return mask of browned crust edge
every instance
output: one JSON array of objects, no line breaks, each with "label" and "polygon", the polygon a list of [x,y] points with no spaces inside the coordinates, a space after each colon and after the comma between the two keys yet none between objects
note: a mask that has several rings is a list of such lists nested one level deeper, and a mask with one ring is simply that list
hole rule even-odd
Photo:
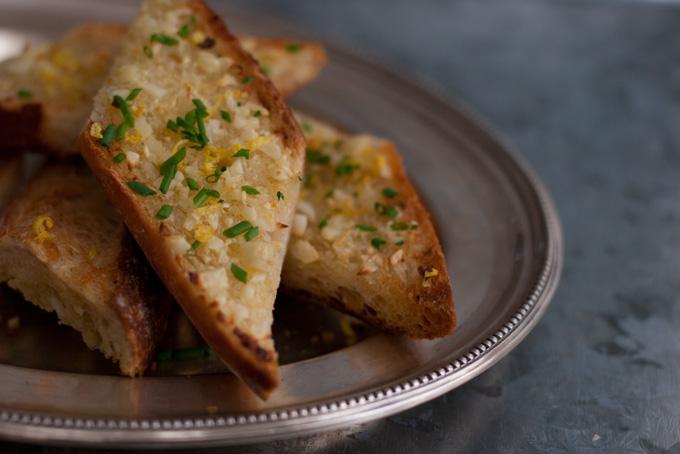
[{"label": "browned crust edge", "polygon": [[[151,217],[137,201],[137,197],[120,178],[109,170],[111,163],[109,153],[89,135],[90,122],[88,122],[80,136],[78,147],[109,197],[115,204],[120,214],[136,240],[141,246],[153,267],[207,342],[241,379],[253,389],[261,398],[266,399],[278,385],[279,379],[275,353],[259,348],[255,342],[235,327],[233,320],[228,320],[212,301],[207,301],[187,277],[179,274],[175,263],[176,259],[159,238],[160,233]],[[251,83],[262,103],[270,110],[273,123],[278,125],[273,132],[281,136],[285,144],[293,153],[292,159],[302,159],[305,146],[304,138],[292,114],[270,81],[262,74],[256,61],[242,49],[238,41],[228,30],[220,18],[200,0],[192,0],[189,4],[205,21],[206,27],[216,39],[218,49],[238,61],[243,68],[243,75],[251,75],[255,78]]]}]

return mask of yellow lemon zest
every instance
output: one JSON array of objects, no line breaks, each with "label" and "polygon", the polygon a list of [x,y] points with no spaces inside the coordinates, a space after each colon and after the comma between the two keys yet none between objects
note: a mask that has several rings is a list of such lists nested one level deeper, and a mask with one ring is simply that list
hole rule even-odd
[{"label": "yellow lemon zest", "polygon": [[135,118],[139,118],[143,113],[145,109],[145,105],[142,103],[138,104],[136,104],[131,107],[132,113]]},{"label": "yellow lemon zest", "polygon": [[141,143],[143,138],[142,137],[141,133],[136,129],[132,130],[127,130],[125,133],[125,141],[132,144],[137,144]]},{"label": "yellow lemon zest", "polygon": [[51,59],[52,63],[59,68],[66,71],[75,72],[79,69],[80,65],[78,60],[72,56],[68,50],[64,48],[59,48],[52,54]]},{"label": "yellow lemon zest", "polygon": [[54,221],[51,217],[47,216],[37,216],[34,221],[32,227],[34,233],[36,234],[35,239],[39,244],[46,240],[52,240],[53,236],[49,232],[54,226]]},{"label": "yellow lemon zest", "polygon": [[203,243],[208,241],[209,239],[213,237],[214,233],[214,229],[208,225],[200,224],[194,228],[193,234],[195,239]]}]

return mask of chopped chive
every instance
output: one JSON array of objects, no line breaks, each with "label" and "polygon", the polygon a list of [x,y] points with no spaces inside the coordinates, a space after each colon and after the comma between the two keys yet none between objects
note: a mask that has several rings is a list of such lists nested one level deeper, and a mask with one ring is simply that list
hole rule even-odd
[{"label": "chopped chive", "polygon": [[250,241],[259,235],[259,227],[252,227],[246,232],[245,237],[246,241]]},{"label": "chopped chive", "polygon": [[345,158],[336,166],[335,170],[336,174],[340,176],[343,175],[350,175],[357,167],[358,169],[358,165],[349,163],[347,158]]},{"label": "chopped chive", "polygon": [[209,197],[211,197],[219,199],[220,197],[219,192],[207,188],[203,188],[194,196],[193,201],[195,207],[201,207],[205,204]]},{"label": "chopped chive", "polygon": [[280,191],[277,191],[276,196],[277,196],[277,200],[284,200],[285,198],[284,194]]},{"label": "chopped chive", "polygon": [[245,148],[241,148],[235,153],[234,153],[233,157],[244,157],[245,159],[249,159],[250,155],[250,151],[249,150]]},{"label": "chopped chive", "polygon": [[384,205],[379,202],[375,202],[374,207],[375,211],[380,214],[385,215],[391,218],[395,218],[399,215],[398,209],[394,206],[390,206]]},{"label": "chopped chive", "polygon": [[200,186],[199,185],[195,180],[189,177],[187,179],[187,185],[190,189],[191,190],[198,190]]},{"label": "chopped chive", "polygon": [[302,121],[301,126],[304,132],[310,132],[312,131],[312,127],[310,123],[306,121]]},{"label": "chopped chive", "polygon": [[397,246],[401,246],[403,245],[405,241],[404,240],[400,240],[394,243]]},{"label": "chopped chive", "polygon": [[374,237],[371,241],[371,245],[376,249],[379,250],[381,246],[385,244],[386,242],[387,241],[382,238],[378,237]]},{"label": "chopped chive", "polygon": [[163,178],[161,183],[159,189],[163,195],[167,193],[170,185],[176,174],[177,170],[177,165],[174,164],[165,168],[165,173],[163,173]]},{"label": "chopped chive", "polygon": [[408,230],[409,226],[408,224],[401,222],[397,223],[395,223],[391,224],[390,229],[394,231],[401,231]]},{"label": "chopped chive", "polygon": [[397,208],[394,206],[388,206],[386,210],[386,215],[391,218],[395,218],[397,217],[399,213]]},{"label": "chopped chive", "polygon": [[303,47],[303,45],[299,43],[291,43],[286,46],[286,51],[290,53],[296,53],[300,51]]},{"label": "chopped chive", "polygon": [[191,21],[193,25],[197,24],[197,17],[196,15],[192,15],[191,17]]},{"label": "chopped chive", "polygon": [[319,225],[319,229],[322,229],[327,226],[329,219],[330,218],[326,217],[320,221]]},{"label": "chopped chive", "polygon": [[117,128],[116,127],[115,139],[119,141],[121,141],[125,138],[125,134],[127,126],[125,122],[124,122],[120,124],[119,124]]},{"label": "chopped chive", "polygon": [[393,198],[397,196],[398,194],[399,193],[395,190],[391,188],[384,188],[382,191],[383,195],[388,198]]},{"label": "chopped chive", "polygon": [[142,90],[141,88],[133,88],[125,99],[127,101],[133,101],[138,95]]},{"label": "chopped chive", "polygon": [[143,47],[143,51],[147,58],[151,59],[152,57],[153,59],[153,53],[150,47],[146,45],[144,46]]},{"label": "chopped chive", "polygon": [[123,153],[119,153],[113,157],[112,160],[115,163],[120,163],[126,159],[126,155]]},{"label": "chopped chive", "polygon": [[247,283],[248,273],[243,269],[235,263],[231,262],[231,271],[235,278],[244,283]]},{"label": "chopped chive", "polygon": [[222,119],[229,123],[233,122],[232,121],[232,118],[230,113],[226,111],[222,110],[220,112]]},{"label": "chopped chive", "polygon": [[191,245],[190,250],[193,251],[194,251],[200,246],[201,242],[199,240],[195,240]]},{"label": "chopped chive", "polygon": [[216,183],[224,172],[225,170],[226,172],[226,167],[220,167],[222,168],[217,169],[210,175],[206,177],[206,181],[210,183]]},{"label": "chopped chive", "polygon": [[208,114],[208,110],[204,103],[199,99],[198,98],[194,98],[193,100],[192,98],[192,102],[196,107],[201,116],[207,116]]},{"label": "chopped chive", "polygon": [[412,229],[410,230],[414,230],[418,229],[419,225],[418,224],[414,222],[415,223],[412,223],[410,228]]},{"label": "chopped chive", "polygon": [[328,191],[324,194],[324,198],[329,198],[333,196],[334,190],[332,189]]},{"label": "chopped chive", "polygon": [[306,153],[306,158],[307,162],[314,164],[326,164],[330,163],[330,156],[323,153],[320,150],[307,148]]},{"label": "chopped chive", "polygon": [[377,230],[377,228],[373,226],[362,224],[356,224],[356,228],[362,231],[367,232],[373,232]]},{"label": "chopped chive", "polygon": [[109,124],[105,129],[102,136],[101,142],[100,142],[102,146],[107,147],[110,145],[113,140],[114,136],[116,132],[116,128],[114,124]]},{"label": "chopped chive", "polygon": [[176,34],[182,38],[186,38],[189,35],[190,29],[188,24],[184,24]]},{"label": "chopped chive", "polygon": [[115,95],[113,99],[113,104],[119,108],[125,119],[125,122],[129,128],[134,128],[135,124],[135,121],[133,116],[126,101],[119,95]]},{"label": "chopped chive", "polygon": [[162,220],[164,220],[168,218],[171,214],[174,208],[170,205],[164,204],[158,211],[156,214],[156,218]]},{"label": "chopped chive", "polygon": [[161,174],[165,174],[172,169],[173,166],[177,166],[179,163],[183,161],[186,155],[186,147],[181,147],[180,149],[161,164],[159,169]]},{"label": "chopped chive", "polygon": [[138,194],[144,196],[148,196],[155,195],[156,191],[148,187],[144,184],[138,181],[131,181],[126,184],[129,188]]},{"label": "chopped chive", "polygon": [[168,120],[166,124],[166,128],[176,133],[177,131],[178,133],[178,124],[171,120]]},{"label": "chopped chive", "polygon": [[19,91],[18,89],[17,95],[19,98],[26,99],[31,99],[33,96],[32,92],[28,90],[24,89],[20,89]]},{"label": "chopped chive", "polygon": [[257,189],[251,186],[247,185],[242,185],[241,188],[243,191],[250,195],[259,195],[260,193]]},{"label": "chopped chive", "polygon": [[223,231],[223,235],[229,238],[233,238],[241,234],[246,232],[250,229],[254,227],[248,220],[244,220]]},{"label": "chopped chive", "polygon": [[152,42],[156,42],[160,43],[164,45],[171,46],[177,45],[179,42],[178,40],[172,37],[163,34],[155,33],[151,35],[150,39]]},{"label": "chopped chive", "polygon": [[271,69],[268,65],[262,64],[261,63],[260,68],[261,72],[266,75],[269,76],[271,73]]},{"label": "chopped chive", "polygon": [[243,85],[248,85],[253,82],[254,78],[252,75],[247,75],[249,76],[245,76],[241,81]]},{"label": "chopped chive", "polygon": [[258,110],[252,115],[255,117],[259,117],[261,116],[261,112],[262,111]]}]

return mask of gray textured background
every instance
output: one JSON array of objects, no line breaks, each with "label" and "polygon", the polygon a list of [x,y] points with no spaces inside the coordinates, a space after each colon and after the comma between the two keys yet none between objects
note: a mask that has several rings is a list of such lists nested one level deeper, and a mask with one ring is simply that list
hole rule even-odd
[{"label": "gray textured background", "polygon": [[[680,4],[675,2],[519,0],[407,1],[376,0],[326,1],[237,0],[231,4],[272,13],[317,31],[319,36],[369,52],[411,76],[440,89],[454,100],[461,100],[499,129],[528,159],[552,191],[562,217],[566,243],[566,259],[562,284],[546,317],[524,343],[498,365],[470,383],[434,401],[397,416],[342,431],[302,439],[208,452],[278,453],[339,452],[613,452],[680,452],[680,113]],[[40,449],[17,445],[0,445],[0,451],[9,452]]]}]

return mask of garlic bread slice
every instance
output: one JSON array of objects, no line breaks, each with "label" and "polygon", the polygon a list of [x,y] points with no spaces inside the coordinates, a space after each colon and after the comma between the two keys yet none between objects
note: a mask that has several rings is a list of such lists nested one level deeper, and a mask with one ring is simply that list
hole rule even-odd
[{"label": "garlic bread slice", "polygon": [[55,311],[61,322],[80,331],[86,344],[91,348],[99,350],[118,364],[122,374],[133,376],[143,373],[152,359],[159,341],[164,332],[172,299],[164,288],[113,209],[88,168],[81,162],[50,163],[39,171],[9,204],[0,222],[0,280],[23,294],[27,300],[47,311]]},{"label": "garlic bread slice", "polygon": [[428,213],[408,179],[395,146],[387,140],[364,134],[354,135],[346,134],[313,118],[297,115],[304,128],[308,144],[304,184],[292,226],[292,235],[282,277],[285,288],[320,302],[325,302],[383,329],[415,338],[435,338],[448,335],[456,324],[451,289],[443,253]]},{"label": "garlic bread slice", "polygon": [[[29,149],[61,157],[78,154],[77,138],[92,107],[92,99],[103,82],[111,63],[127,30],[125,26],[108,23],[86,23],[73,28],[57,41],[30,45],[21,54],[0,63],[0,137],[0,150],[4,151]],[[261,64],[283,96],[289,95],[315,78],[327,60],[323,47],[316,43],[283,38],[264,38],[248,37],[243,39],[244,46]],[[185,38],[199,44],[207,39],[200,30],[195,30]],[[152,44],[147,46],[149,53],[154,48]],[[174,38],[181,38],[173,33]]]},{"label": "garlic bread slice", "polygon": [[[81,152],[157,273],[209,345],[241,379],[264,399],[278,384],[277,357],[271,335],[272,312],[300,184],[304,157],[305,141],[295,119],[270,81],[262,73],[258,64],[242,47],[220,19],[201,1],[145,0],[121,44],[121,50],[94,101],[94,109],[80,139]],[[197,44],[189,37],[200,31],[206,38]]]}]

